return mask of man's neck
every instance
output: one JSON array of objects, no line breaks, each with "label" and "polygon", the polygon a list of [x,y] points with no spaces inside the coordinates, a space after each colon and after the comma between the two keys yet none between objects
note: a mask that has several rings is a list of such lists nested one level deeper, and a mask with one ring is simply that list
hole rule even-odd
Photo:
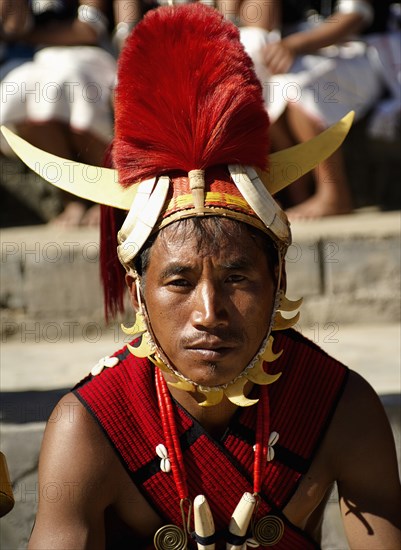
[{"label": "man's neck", "polygon": [[[225,396],[219,404],[206,407],[199,406],[200,396],[195,392],[189,392],[177,389],[173,387],[169,386],[170,393],[177,402],[194,417],[211,436],[216,439],[221,438],[228,426],[232,417],[237,410],[238,406],[229,401]],[[253,388],[250,382],[247,394]],[[166,379],[169,379],[167,374]],[[197,399],[199,396],[199,402]]]}]

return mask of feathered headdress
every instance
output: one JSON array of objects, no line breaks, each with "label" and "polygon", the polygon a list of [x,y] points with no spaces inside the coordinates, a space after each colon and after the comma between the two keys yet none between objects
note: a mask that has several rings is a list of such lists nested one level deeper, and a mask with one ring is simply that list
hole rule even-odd
[{"label": "feathered headdress", "polygon": [[219,13],[201,4],[195,6],[190,4],[179,7],[166,7],[150,12],[138,26],[128,40],[119,62],[118,86],[116,90],[114,162],[119,173],[119,181],[124,185],[180,169],[186,174],[193,169],[205,169],[214,165],[242,164],[266,168],[268,149],[268,118],[263,102],[261,86],[254,72],[251,60],[240,45],[238,28],[223,19]]},{"label": "feathered headdress", "polygon": [[[215,10],[198,3],[159,8],[148,13],[129,38],[120,58],[115,103],[115,137],[112,157],[115,168],[94,168],[56,157],[32,146],[5,128],[3,132],[10,145],[26,164],[41,175],[49,173],[44,168],[49,163],[58,162],[57,180],[48,180],[62,189],[83,198],[129,212],[118,234],[118,257],[127,270],[151,233],[180,218],[203,215],[224,215],[252,225],[270,234],[283,254],[290,243],[288,219],[271,196],[330,156],[342,143],[352,122],[352,114],[307,143],[268,156],[268,119],[263,103],[261,87],[254,73],[251,61],[242,47],[236,27],[227,21]],[[107,208],[102,209],[102,274],[106,295],[106,309],[112,313],[122,308],[123,272],[116,264],[114,228],[120,225],[114,212]],[[296,166],[298,170],[287,171],[288,166]]]}]

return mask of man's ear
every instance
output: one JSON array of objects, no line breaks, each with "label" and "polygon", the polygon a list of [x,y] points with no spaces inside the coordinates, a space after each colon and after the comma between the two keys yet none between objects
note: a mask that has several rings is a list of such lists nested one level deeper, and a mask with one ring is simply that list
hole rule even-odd
[{"label": "man's ear", "polygon": [[130,272],[126,273],[125,278],[126,284],[129,290],[130,296],[130,301],[133,308],[135,312],[139,311],[139,305],[137,291],[137,282],[136,284],[137,278],[130,273],[128,273]]}]

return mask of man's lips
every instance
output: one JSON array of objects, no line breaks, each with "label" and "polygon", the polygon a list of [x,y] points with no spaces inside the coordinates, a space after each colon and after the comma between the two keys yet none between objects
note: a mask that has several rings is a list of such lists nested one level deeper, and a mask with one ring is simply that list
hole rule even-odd
[{"label": "man's lips", "polygon": [[204,350],[215,350],[233,348],[237,346],[236,342],[222,340],[220,339],[209,339],[207,340],[202,340],[190,342],[185,344],[184,347],[185,349]]},{"label": "man's lips", "polygon": [[237,347],[237,343],[224,341],[220,340],[212,340],[192,342],[184,346],[186,350],[192,353],[196,354],[200,356],[206,360],[215,360],[230,353]]},{"label": "man's lips", "polygon": [[201,348],[195,349],[191,348],[186,351],[189,352],[191,357],[195,360],[202,361],[215,362],[224,358],[232,352],[234,348],[229,348],[207,349]]}]

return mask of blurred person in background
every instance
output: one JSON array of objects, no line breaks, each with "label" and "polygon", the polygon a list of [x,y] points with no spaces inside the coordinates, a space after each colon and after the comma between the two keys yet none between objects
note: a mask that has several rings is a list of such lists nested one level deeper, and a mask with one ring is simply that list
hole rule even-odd
[{"label": "blurred person in background", "polygon": [[[272,2],[225,2],[221,0],[220,10],[228,9],[231,17],[240,15],[241,40],[254,61],[257,74],[263,85],[265,103],[272,123],[271,133],[272,145],[277,150],[305,141],[316,135],[350,110],[355,110],[357,121],[365,116],[377,103],[386,89],[399,98],[399,61],[392,61],[389,75],[388,58],[396,59],[400,34],[385,35],[389,17],[389,2],[371,2],[364,0],[312,1],[272,0]],[[310,218],[349,213],[352,209],[352,199],[346,176],[342,153],[339,149],[332,157],[321,163],[314,173],[314,187],[308,178],[300,179],[283,199],[290,218]],[[377,45],[386,36],[385,52],[373,46],[373,36]],[[376,119],[376,129],[382,119]],[[392,109],[397,108],[392,100]]]},{"label": "blurred person in background", "polygon": [[[109,15],[111,6],[109,0],[50,1],[0,0],[1,25],[0,30],[2,40],[0,77],[1,81],[1,123],[9,127],[38,147],[63,158],[82,161],[90,165],[101,166],[108,143],[112,138],[113,128],[111,95],[115,80],[116,62],[111,52]],[[51,222],[66,226],[97,225],[99,220],[99,207],[64,194],[61,198],[63,211]],[[2,141],[2,153],[9,154],[6,144]]]}]

